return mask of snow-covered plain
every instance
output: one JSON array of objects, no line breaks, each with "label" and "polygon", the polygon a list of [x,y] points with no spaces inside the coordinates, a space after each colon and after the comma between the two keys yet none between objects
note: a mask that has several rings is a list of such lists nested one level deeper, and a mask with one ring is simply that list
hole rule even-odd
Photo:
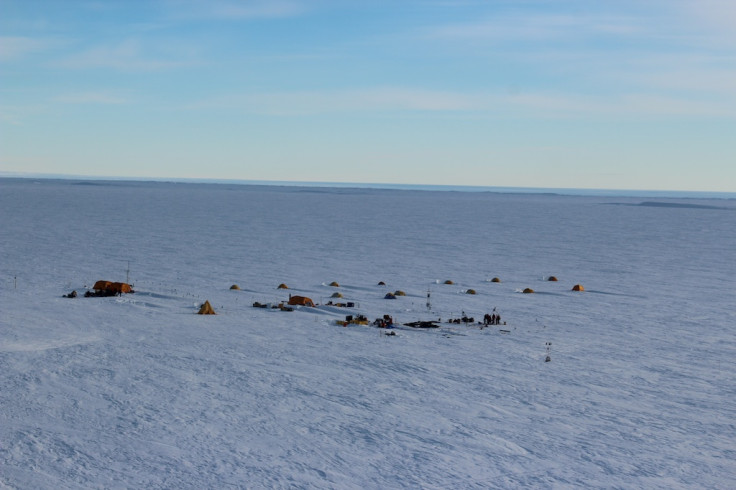
[{"label": "snow-covered plain", "polygon": [[[0,487],[24,488],[735,488],[736,474],[736,200],[605,197],[266,186],[0,179]],[[400,322],[473,316],[477,320],[497,306],[505,325],[481,329],[476,325],[446,324],[432,331],[398,327],[394,337],[375,327],[335,324],[349,314],[390,315]],[[125,281],[128,275],[136,293],[110,298],[62,298],[73,289],[82,294],[98,279]],[[252,307],[252,303],[286,301],[289,293],[309,296],[321,306],[290,312]],[[207,298],[219,315],[194,314]],[[328,301],[354,301],[355,309],[324,306]],[[385,293],[401,289],[408,296],[386,301]],[[584,293],[570,291],[576,282],[586,287]]]}]

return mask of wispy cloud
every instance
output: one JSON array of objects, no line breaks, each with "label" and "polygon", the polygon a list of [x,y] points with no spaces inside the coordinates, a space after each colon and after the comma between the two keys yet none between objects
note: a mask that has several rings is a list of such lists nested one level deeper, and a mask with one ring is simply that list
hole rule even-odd
[{"label": "wispy cloud", "polygon": [[468,22],[439,25],[423,29],[420,35],[430,38],[504,42],[554,40],[559,40],[597,36],[628,36],[644,32],[641,21],[632,16],[607,16],[588,14],[548,14],[516,12],[502,14]]},{"label": "wispy cloud", "polygon": [[0,104],[0,123],[7,124],[13,126],[23,126],[26,119],[43,113],[46,109],[45,105],[38,104],[16,105]]},{"label": "wispy cloud", "polygon": [[691,117],[717,117],[736,118],[736,104],[724,104],[709,100],[698,100],[641,93],[624,94],[613,96],[588,96],[541,92],[509,94],[505,93],[475,93],[434,91],[421,89],[380,87],[380,88],[341,91],[265,93],[222,96],[206,100],[190,105],[189,109],[203,109],[233,110],[249,113],[276,116],[297,116],[336,113],[351,114],[389,112],[463,113],[493,117],[568,118],[612,117],[661,117],[668,116]]},{"label": "wispy cloud", "polygon": [[39,39],[28,37],[4,36],[0,36],[0,62],[3,62],[21,58],[31,53],[43,50],[49,47],[52,43],[47,40]]},{"label": "wispy cloud", "polygon": [[602,47],[614,46],[618,50],[629,52],[647,52],[678,49],[693,49],[723,48],[732,52],[736,38],[736,3],[732,0],[664,0],[666,1],[604,3],[582,2],[576,8],[574,2],[553,12],[534,9],[525,9],[523,3],[505,11],[486,14],[472,21],[440,24],[424,28],[414,34],[427,39],[437,39],[484,45],[504,45],[513,48],[519,44],[523,47],[533,44],[541,48],[540,41],[547,41],[552,46],[561,43],[565,50],[572,50],[594,52]]},{"label": "wispy cloud", "polygon": [[736,3],[732,0],[682,0],[678,3],[675,3],[684,13],[688,19],[697,21],[709,28],[711,32],[715,29],[719,34],[727,36],[732,39],[736,39]]},{"label": "wispy cloud", "polygon": [[250,94],[221,96],[198,102],[190,107],[196,109],[225,109],[232,108],[248,112],[269,115],[303,115],[324,113],[404,110],[413,111],[446,111],[471,109],[471,101],[467,95],[457,93],[382,87],[380,88],[333,91],[308,91]]},{"label": "wispy cloud", "polygon": [[197,63],[189,59],[183,59],[179,53],[163,53],[159,50],[153,49],[149,46],[145,46],[143,42],[137,39],[129,39],[113,45],[99,46],[67,57],[57,61],[55,65],[60,67],[80,69],[91,68],[108,68],[123,71],[152,71],[191,66]]},{"label": "wispy cloud", "polygon": [[673,117],[692,118],[709,117],[736,119],[736,104],[724,104],[711,100],[700,100],[647,93],[632,93],[613,96],[582,96],[576,95],[536,93],[509,96],[505,104],[510,109],[521,112],[523,116],[558,118],[620,118],[627,119]]},{"label": "wispy cloud", "polygon": [[54,97],[52,101],[67,104],[93,104],[114,105],[127,103],[128,100],[118,95],[108,92],[101,91],[103,92],[82,92],[65,94]]},{"label": "wispy cloud", "polygon": [[300,14],[307,10],[307,4],[303,2],[280,0],[216,0],[208,2],[204,2],[189,0],[175,0],[167,2],[174,17],[185,18],[197,18],[231,20],[240,20],[289,17]]}]

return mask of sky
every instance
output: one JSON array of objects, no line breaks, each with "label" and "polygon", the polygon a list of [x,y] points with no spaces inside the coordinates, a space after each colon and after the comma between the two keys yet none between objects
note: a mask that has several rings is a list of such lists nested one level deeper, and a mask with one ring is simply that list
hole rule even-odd
[{"label": "sky", "polygon": [[736,0],[456,0],[271,0],[170,0],[116,1],[0,0],[0,175],[19,173],[134,178],[216,179],[565,188],[736,191]]}]

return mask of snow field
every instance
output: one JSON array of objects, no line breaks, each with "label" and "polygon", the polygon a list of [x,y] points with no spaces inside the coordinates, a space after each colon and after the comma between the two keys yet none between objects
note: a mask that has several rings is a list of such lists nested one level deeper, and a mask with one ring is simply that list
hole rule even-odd
[{"label": "snow field", "polygon": [[[89,185],[50,181],[37,184],[11,179],[0,182],[3,258],[0,264],[0,484],[12,488],[286,488],[477,488],[566,487],[727,488],[734,483],[734,281],[734,213],[726,210],[637,207],[638,200],[576,197],[132,183]],[[435,330],[396,329],[394,338],[373,327],[335,325],[345,314],[391,315],[398,321],[474,316],[476,320],[496,306],[508,325],[489,328],[451,324]],[[129,265],[136,294],[110,298],[61,298],[73,288],[81,293],[97,279],[124,280]],[[290,293],[308,295],[321,306],[289,312],[251,307],[254,301],[279,303]],[[193,313],[208,298],[219,315],[204,317]],[[329,301],[356,301],[355,309],[323,306]],[[408,296],[384,301],[385,292],[405,290]],[[546,342],[551,342],[551,362],[544,363]],[[569,291],[576,282],[587,287],[583,294]],[[428,289],[433,310],[425,308]],[[275,289],[283,281],[292,289]]]}]

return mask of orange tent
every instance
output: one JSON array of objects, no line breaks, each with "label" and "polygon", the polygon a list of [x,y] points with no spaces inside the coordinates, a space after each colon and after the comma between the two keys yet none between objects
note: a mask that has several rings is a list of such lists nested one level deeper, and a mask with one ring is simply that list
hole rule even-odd
[{"label": "orange tent", "polygon": [[550,276],[548,279],[548,281],[550,281],[554,282],[558,281],[557,277],[555,276]]},{"label": "orange tent", "polygon": [[289,299],[288,304],[291,305],[305,306],[314,307],[315,305],[313,301],[310,298],[302,296],[291,296]]},{"label": "orange tent", "polygon": [[111,285],[112,283],[109,281],[99,280],[94,284],[93,289],[97,290],[98,291],[107,291]]},{"label": "orange tent", "polygon": [[495,277],[493,278],[492,278],[491,282],[497,283],[501,283],[500,279],[501,278]]},{"label": "orange tent", "polygon": [[287,285],[283,283],[282,283],[276,288],[279,289],[289,289]]},{"label": "orange tent", "polygon": [[576,284],[572,289],[574,291],[584,291],[584,287],[580,284]]},{"label": "orange tent", "polygon": [[116,294],[127,293],[131,293],[132,289],[130,285],[126,283],[118,282],[113,282],[107,290]]},{"label": "orange tent", "polygon": [[534,290],[530,288],[525,288],[523,291],[523,293],[530,294],[530,293],[534,293]]},{"label": "orange tent", "polygon": [[132,289],[130,285],[126,283],[118,282],[113,282],[100,280],[95,283],[93,288],[97,291],[113,294],[131,293]]}]

